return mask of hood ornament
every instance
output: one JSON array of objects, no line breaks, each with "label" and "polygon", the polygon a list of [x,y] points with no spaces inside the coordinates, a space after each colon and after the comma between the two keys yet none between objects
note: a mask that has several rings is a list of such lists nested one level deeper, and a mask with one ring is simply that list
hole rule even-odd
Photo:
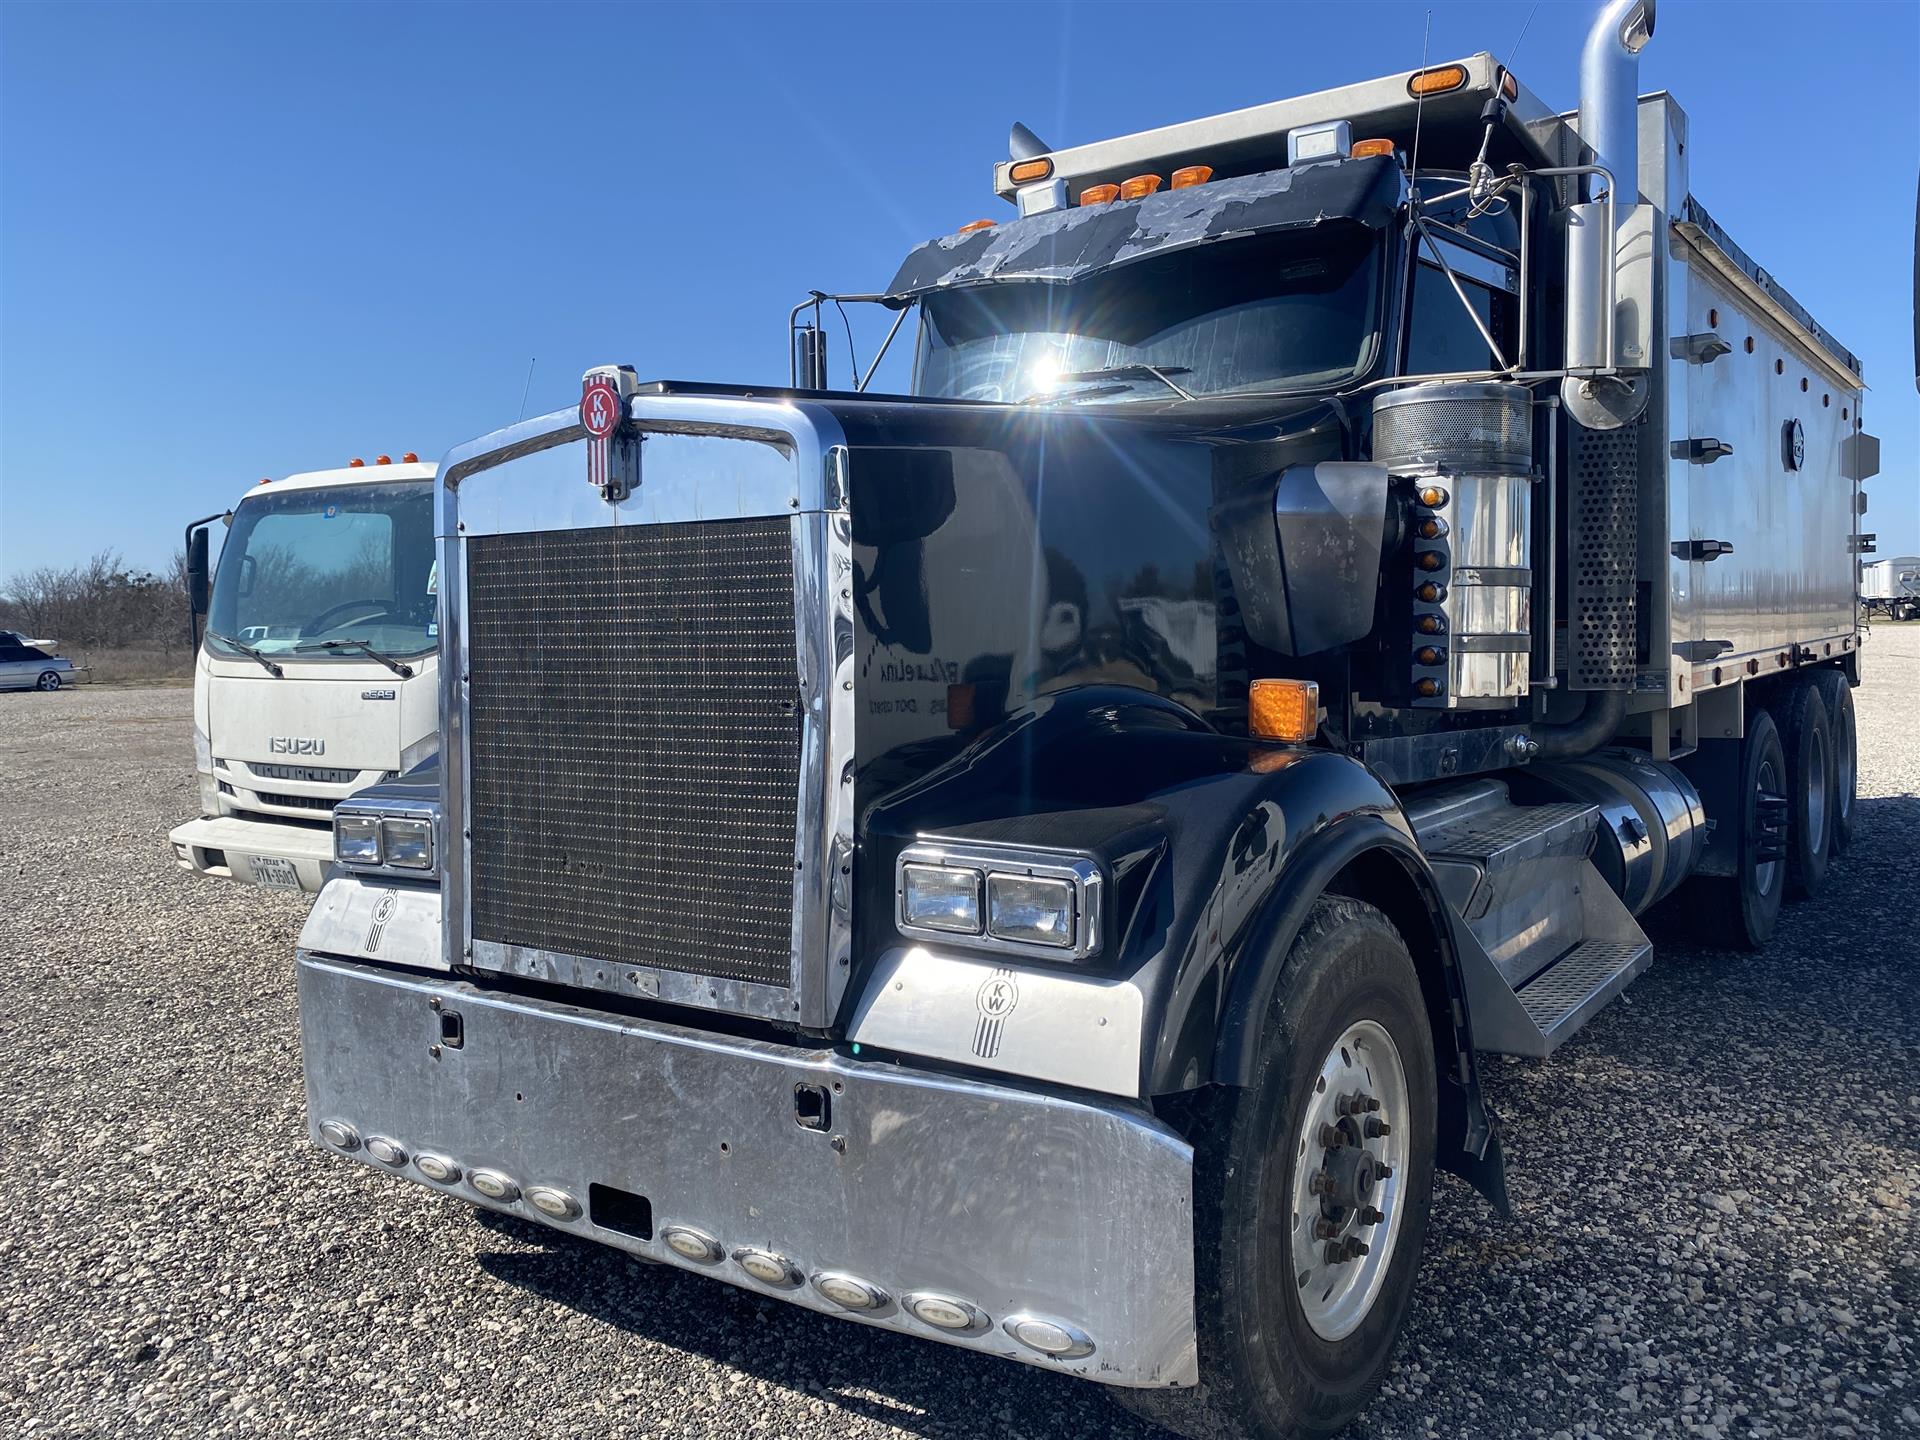
[{"label": "hood ornament", "polygon": [[609,504],[625,500],[639,485],[641,437],[628,422],[627,401],[638,389],[637,374],[630,366],[601,366],[588,370],[583,377],[579,419],[586,434],[588,454],[588,478]]}]

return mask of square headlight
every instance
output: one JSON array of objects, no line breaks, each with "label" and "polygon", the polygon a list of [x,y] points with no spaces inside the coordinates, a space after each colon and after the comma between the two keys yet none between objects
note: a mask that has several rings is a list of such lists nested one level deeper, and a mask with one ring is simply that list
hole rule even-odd
[{"label": "square headlight", "polygon": [[979,934],[981,930],[981,871],[933,865],[906,864],[902,866],[901,920],[907,926],[965,934]]},{"label": "square headlight", "polygon": [[342,814],[336,812],[334,819],[334,842],[336,859],[344,864],[377,865],[381,863],[381,846],[378,818],[370,815]]},{"label": "square headlight", "polygon": [[1070,880],[994,873],[988,877],[988,907],[987,934],[994,938],[1034,945],[1067,948],[1075,944],[1074,886]]},{"label": "square headlight", "polygon": [[381,821],[381,847],[385,864],[399,868],[429,869],[433,863],[432,824],[426,819],[388,818]]}]

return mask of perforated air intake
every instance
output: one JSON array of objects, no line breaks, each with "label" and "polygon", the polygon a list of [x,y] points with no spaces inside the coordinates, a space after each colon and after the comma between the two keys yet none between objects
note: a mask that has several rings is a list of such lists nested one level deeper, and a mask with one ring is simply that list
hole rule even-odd
[{"label": "perforated air intake", "polygon": [[1573,422],[1568,425],[1568,684],[1574,690],[1631,689],[1636,679],[1637,601],[1638,463],[1645,418],[1614,430],[1592,430]]}]

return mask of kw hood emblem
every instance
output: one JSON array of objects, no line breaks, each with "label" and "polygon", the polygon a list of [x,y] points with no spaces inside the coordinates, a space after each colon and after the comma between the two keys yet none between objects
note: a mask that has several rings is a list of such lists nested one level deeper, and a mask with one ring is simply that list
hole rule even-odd
[{"label": "kw hood emblem", "polygon": [[594,368],[585,374],[579,411],[581,427],[586,433],[588,460],[588,479],[610,504],[626,499],[638,482],[640,437],[627,423],[626,399],[637,387],[635,372],[628,366]]}]

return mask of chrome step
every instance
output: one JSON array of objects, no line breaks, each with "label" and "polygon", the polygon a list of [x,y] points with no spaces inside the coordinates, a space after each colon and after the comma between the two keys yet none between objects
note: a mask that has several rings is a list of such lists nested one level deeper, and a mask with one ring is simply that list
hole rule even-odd
[{"label": "chrome step", "polygon": [[1495,874],[1531,860],[1557,855],[1585,856],[1599,818],[1598,808],[1590,804],[1568,802],[1525,806],[1505,804],[1420,835],[1422,847],[1430,856],[1475,862],[1486,874]]},{"label": "chrome step", "polygon": [[1549,1055],[1651,964],[1652,945],[1644,939],[1620,940],[1595,939],[1581,942],[1517,990],[1517,997],[1540,1034],[1542,1043],[1539,1056]]}]

